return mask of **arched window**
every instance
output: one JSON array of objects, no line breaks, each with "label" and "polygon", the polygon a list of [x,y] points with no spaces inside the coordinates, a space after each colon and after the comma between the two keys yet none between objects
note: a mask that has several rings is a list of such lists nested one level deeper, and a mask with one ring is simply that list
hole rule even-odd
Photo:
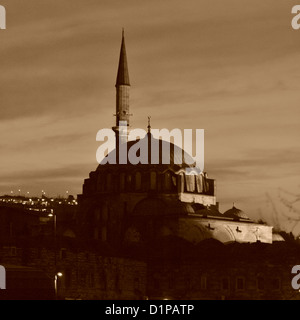
[{"label": "arched window", "polygon": [[203,191],[203,181],[202,174],[198,175],[197,174],[196,179],[197,191],[198,193],[202,193]]},{"label": "arched window", "polygon": [[126,189],[127,191],[131,191],[132,189],[132,176],[131,174],[127,174],[126,177]]},{"label": "arched window", "polygon": [[150,174],[150,189],[152,190],[156,190],[157,186],[157,176],[156,172],[152,171]]},{"label": "arched window", "polygon": [[171,176],[170,172],[166,172],[164,175],[164,188],[166,191],[170,191],[171,189]]},{"label": "arched window", "polygon": [[120,176],[120,190],[121,192],[125,190],[125,173],[121,173]]},{"label": "arched window", "polygon": [[177,185],[177,189],[179,193],[183,193],[184,191],[184,175],[185,174],[181,173],[177,176],[178,181]]},{"label": "arched window", "polygon": [[141,190],[142,182],[142,177],[140,172],[137,172],[135,176],[135,189],[136,191],[140,191]]},{"label": "arched window", "polygon": [[188,175],[184,176],[186,177],[186,179],[187,192],[195,192],[195,175],[191,174],[192,175]]}]

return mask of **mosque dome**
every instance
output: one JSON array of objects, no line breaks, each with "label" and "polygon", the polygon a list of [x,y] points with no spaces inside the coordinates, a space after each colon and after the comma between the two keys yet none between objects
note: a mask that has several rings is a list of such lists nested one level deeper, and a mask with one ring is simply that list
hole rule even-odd
[{"label": "mosque dome", "polygon": [[236,220],[242,219],[249,220],[251,219],[246,215],[246,213],[239,209],[234,206],[233,207],[225,212],[224,211],[224,216],[230,218],[232,218]]},{"label": "mosque dome", "polygon": [[[160,167],[161,171],[168,169],[177,174],[181,169],[190,168],[196,169],[199,175],[200,171],[196,166],[195,160],[186,152],[184,150],[173,143],[163,140],[154,138],[152,134],[148,133],[144,138],[133,141],[128,141],[127,143],[120,146],[120,150],[127,150],[127,164],[131,165],[130,156],[136,156],[139,162],[134,165],[155,165]],[[99,165],[97,170],[101,170],[107,164],[113,163],[112,159],[116,159],[116,163],[118,164],[117,150],[115,149],[105,157]]]}]

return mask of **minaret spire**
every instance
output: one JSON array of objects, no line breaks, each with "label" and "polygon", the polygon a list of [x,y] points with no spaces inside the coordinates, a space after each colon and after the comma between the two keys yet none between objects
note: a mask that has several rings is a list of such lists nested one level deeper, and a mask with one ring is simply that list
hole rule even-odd
[{"label": "minaret spire", "polygon": [[121,85],[125,85],[130,86],[129,76],[127,59],[125,42],[124,29],[123,27],[122,32],[122,40],[120,54],[118,70],[116,82],[116,87]]},{"label": "minaret spire", "polygon": [[116,125],[112,128],[115,132],[116,136],[116,144],[117,156],[119,160],[119,146],[127,141],[129,132],[130,122],[129,101],[130,84],[127,59],[125,43],[124,28],[122,30],[122,38],[117,76],[115,85],[116,89]]},{"label": "minaret spire", "polygon": [[[124,122],[126,121],[126,126],[129,126],[129,119],[130,115],[129,110],[129,95],[130,85],[128,67],[126,51],[125,43],[124,28],[122,30],[122,39],[120,53],[118,70],[116,82],[116,127],[114,127],[114,131],[120,131],[119,126],[124,126]],[[120,125],[120,121],[122,124]]]}]

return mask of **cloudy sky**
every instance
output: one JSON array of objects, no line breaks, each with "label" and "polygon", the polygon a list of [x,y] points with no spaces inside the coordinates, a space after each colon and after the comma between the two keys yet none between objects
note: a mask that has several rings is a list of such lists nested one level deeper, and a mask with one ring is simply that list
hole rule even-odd
[{"label": "cloudy sky", "polygon": [[21,193],[40,194],[42,189],[50,196],[65,195],[66,191],[75,194],[81,193],[83,180],[97,166],[96,153],[99,144],[96,140],[97,130],[114,125],[115,97],[115,83],[122,30],[124,26],[131,85],[132,127],[146,128],[148,115],[152,115],[152,128],[205,128],[205,169],[211,178],[217,179],[218,199],[221,203],[221,211],[228,209],[234,202],[253,218],[265,212],[270,200],[277,197],[279,188],[297,196],[300,192],[299,106],[300,100],[300,32],[291,28],[291,9],[298,1],[286,0],[163,0],[142,1],[138,0],[0,0],[7,10],[7,30],[0,30],[0,195],[21,189]]}]

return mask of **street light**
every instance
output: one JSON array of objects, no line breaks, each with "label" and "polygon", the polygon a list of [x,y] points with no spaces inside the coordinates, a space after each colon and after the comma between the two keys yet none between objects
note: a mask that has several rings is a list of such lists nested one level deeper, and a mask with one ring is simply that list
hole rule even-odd
[{"label": "street light", "polygon": [[58,278],[63,276],[64,275],[60,272],[59,272],[55,274],[54,282],[55,290],[55,298],[57,301],[58,295]]},{"label": "street light", "polygon": [[48,214],[48,217],[53,217],[54,231],[54,261],[55,271],[56,273],[57,257],[56,258],[57,251],[57,218],[55,210],[54,209],[53,213]]},{"label": "street light", "polygon": [[54,236],[56,242],[56,231],[57,227],[56,229],[57,225],[56,227],[57,223],[57,219],[55,211],[53,211],[53,213],[48,214],[48,217],[53,217],[54,219]]}]

